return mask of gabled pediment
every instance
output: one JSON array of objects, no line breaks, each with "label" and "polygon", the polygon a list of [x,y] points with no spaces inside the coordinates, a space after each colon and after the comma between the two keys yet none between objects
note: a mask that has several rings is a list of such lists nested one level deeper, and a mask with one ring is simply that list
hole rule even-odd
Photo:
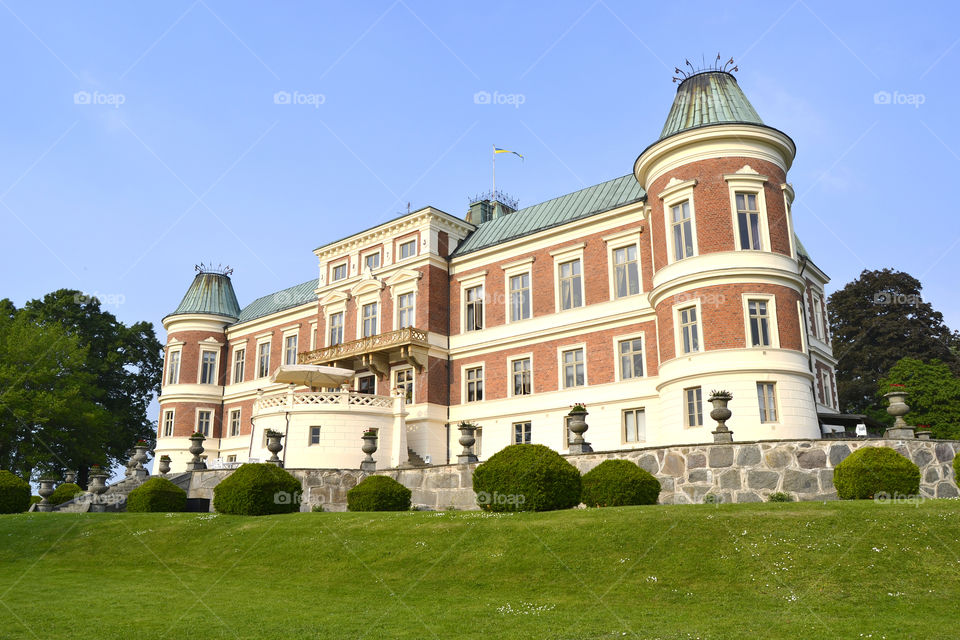
[{"label": "gabled pediment", "polygon": [[385,279],[385,283],[390,286],[393,286],[422,278],[423,274],[421,271],[405,268],[390,275],[389,277]]},{"label": "gabled pediment", "polygon": [[359,281],[350,291],[351,295],[358,296],[367,293],[375,292],[383,289],[384,285],[383,281],[373,277],[372,277]]},{"label": "gabled pediment", "polygon": [[331,305],[339,303],[343,303],[349,300],[350,296],[347,292],[339,291],[331,291],[319,300],[320,304],[325,307]]}]

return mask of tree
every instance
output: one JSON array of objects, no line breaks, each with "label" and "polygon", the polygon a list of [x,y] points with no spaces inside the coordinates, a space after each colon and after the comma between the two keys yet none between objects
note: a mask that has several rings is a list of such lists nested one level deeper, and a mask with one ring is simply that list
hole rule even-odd
[{"label": "tree", "polygon": [[960,359],[955,351],[960,339],[943,323],[943,316],[921,297],[921,283],[907,273],[884,269],[877,271],[863,271],[859,277],[829,297],[829,314],[834,354],[838,359],[836,370],[840,408],[846,412],[863,413],[871,406],[876,406],[876,381],[887,374],[898,361],[907,357],[927,361],[938,359],[956,373],[960,373]]},{"label": "tree", "polygon": [[894,365],[887,376],[878,382],[876,395],[878,404],[887,404],[882,398],[884,394],[892,390],[891,385],[899,383],[908,394],[906,401],[911,409],[904,419],[911,425],[930,425],[933,438],[960,439],[960,378],[944,363],[934,359],[928,363],[913,358],[904,358]]}]

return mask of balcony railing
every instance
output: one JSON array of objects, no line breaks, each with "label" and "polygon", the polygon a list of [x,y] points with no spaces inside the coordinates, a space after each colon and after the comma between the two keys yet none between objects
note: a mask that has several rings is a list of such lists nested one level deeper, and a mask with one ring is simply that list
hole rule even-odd
[{"label": "balcony railing", "polygon": [[280,393],[259,397],[254,404],[254,413],[276,407],[301,407],[308,406],[327,407],[333,406],[348,407],[354,406],[391,409],[394,405],[395,398],[388,396],[381,396],[350,391],[324,392],[313,392],[295,393],[290,391],[285,393]]},{"label": "balcony railing", "polygon": [[[360,364],[376,371],[381,367],[387,353],[393,351],[399,351],[401,356],[420,370],[425,362],[426,349],[430,346],[427,340],[427,332],[413,327],[407,327],[401,329],[298,354],[298,364],[321,364],[357,358],[361,360]],[[372,357],[379,354],[385,357]]]}]

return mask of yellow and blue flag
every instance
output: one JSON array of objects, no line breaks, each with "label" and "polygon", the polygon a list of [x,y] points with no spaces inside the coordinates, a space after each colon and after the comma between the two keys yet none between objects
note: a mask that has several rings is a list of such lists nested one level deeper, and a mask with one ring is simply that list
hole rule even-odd
[{"label": "yellow and blue flag", "polygon": [[500,148],[494,147],[494,154],[505,153],[510,153],[516,155],[522,159],[525,157],[517,152]]}]

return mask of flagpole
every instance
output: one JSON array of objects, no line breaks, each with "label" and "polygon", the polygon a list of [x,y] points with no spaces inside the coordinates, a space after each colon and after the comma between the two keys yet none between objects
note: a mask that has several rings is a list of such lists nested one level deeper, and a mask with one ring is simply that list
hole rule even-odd
[{"label": "flagpole", "polygon": [[496,190],[495,186],[496,182],[495,175],[495,162],[496,156],[495,145],[492,145],[493,150],[492,151],[492,180],[493,192],[492,199],[496,199]]}]

